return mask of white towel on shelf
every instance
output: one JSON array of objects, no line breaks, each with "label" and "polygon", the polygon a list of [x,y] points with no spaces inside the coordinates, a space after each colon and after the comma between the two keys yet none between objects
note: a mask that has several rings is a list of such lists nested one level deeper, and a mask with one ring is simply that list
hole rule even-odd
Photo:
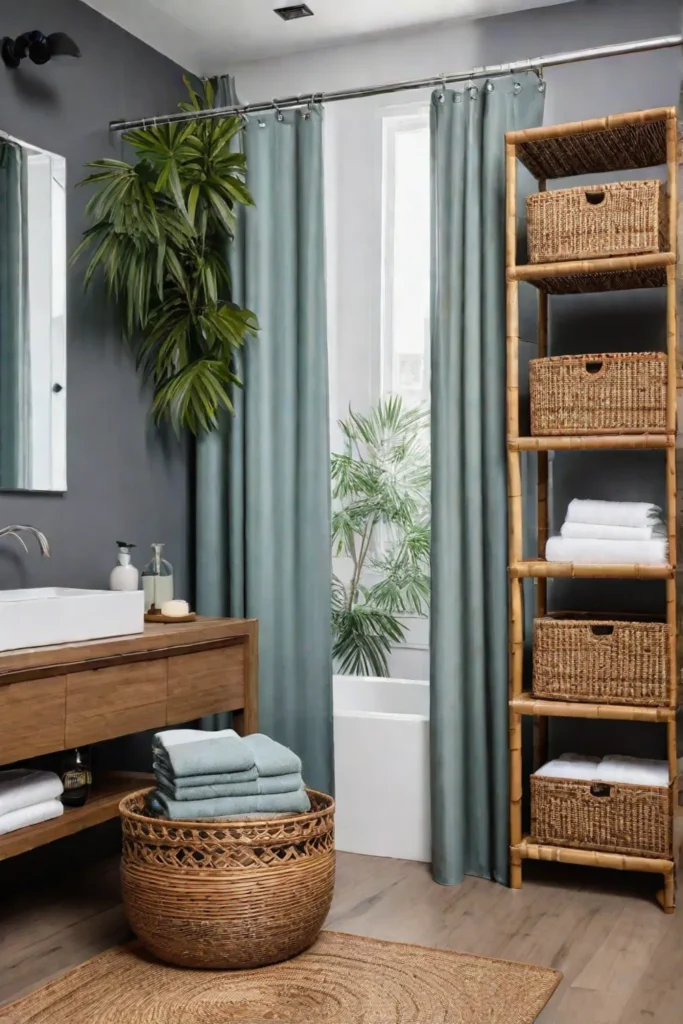
[{"label": "white towel on shelf", "polygon": [[556,536],[549,539],[546,546],[546,561],[581,564],[665,565],[668,561],[668,539],[659,537],[640,541],[621,540],[575,539]]},{"label": "white towel on shelf", "polygon": [[586,780],[596,780],[599,767],[599,759],[587,757],[582,758],[577,755],[571,755],[572,760],[560,758],[549,761],[534,773],[537,776],[543,776],[555,778]]},{"label": "white towel on shelf", "polygon": [[59,776],[52,772],[27,769],[12,769],[0,772],[0,816],[31,806],[60,798],[64,788]]},{"label": "white towel on shelf", "polygon": [[653,520],[657,520],[661,514],[661,508],[651,503],[575,499],[570,502],[565,519],[566,522],[585,523],[596,525],[604,525],[634,527],[646,527],[651,525]]},{"label": "white towel on shelf", "polygon": [[657,520],[651,526],[641,527],[613,526],[611,525],[565,522],[561,528],[561,537],[569,539],[599,539],[622,540],[649,540],[655,537],[666,536],[666,528],[663,523]]},{"label": "white towel on shelf", "polygon": [[669,783],[669,770],[667,761],[647,759],[618,755],[605,756],[599,766],[596,778],[600,781],[640,785],[668,787]]},{"label": "white towel on shelf", "polygon": [[26,827],[59,817],[64,813],[64,807],[60,800],[52,799],[25,807],[0,815],[0,835],[4,835]]}]

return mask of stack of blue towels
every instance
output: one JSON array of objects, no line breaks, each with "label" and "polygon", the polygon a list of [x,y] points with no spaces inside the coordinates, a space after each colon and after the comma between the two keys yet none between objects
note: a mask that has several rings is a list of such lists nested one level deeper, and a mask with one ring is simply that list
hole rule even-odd
[{"label": "stack of blue towels", "polygon": [[260,733],[242,738],[232,729],[216,732],[182,729],[155,734],[153,744],[154,768],[158,788],[148,797],[148,810],[156,816],[177,820],[232,819],[253,819],[306,812],[310,810],[310,802],[303,783],[301,761],[291,750]]}]

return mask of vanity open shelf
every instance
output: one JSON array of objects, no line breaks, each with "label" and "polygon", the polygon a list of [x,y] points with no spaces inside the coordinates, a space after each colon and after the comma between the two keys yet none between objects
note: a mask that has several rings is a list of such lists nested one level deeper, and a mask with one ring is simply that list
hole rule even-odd
[{"label": "vanity open shelf", "polygon": [[[254,620],[198,618],[195,622],[172,625],[147,625],[143,634],[91,642],[0,653],[0,766],[147,730],[181,724],[221,711],[232,711],[235,729],[246,734],[257,730],[258,623]],[[0,837],[0,861],[118,816],[119,800],[147,784],[147,776],[113,773],[94,779],[92,794],[83,808],[67,808],[63,816]]]}]

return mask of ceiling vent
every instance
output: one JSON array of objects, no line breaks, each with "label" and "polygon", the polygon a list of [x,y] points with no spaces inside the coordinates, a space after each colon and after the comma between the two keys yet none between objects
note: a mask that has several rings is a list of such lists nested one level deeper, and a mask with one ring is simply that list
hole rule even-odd
[{"label": "ceiling vent", "polygon": [[314,13],[307,4],[294,4],[277,9],[273,12],[285,21],[290,21],[313,16]]}]

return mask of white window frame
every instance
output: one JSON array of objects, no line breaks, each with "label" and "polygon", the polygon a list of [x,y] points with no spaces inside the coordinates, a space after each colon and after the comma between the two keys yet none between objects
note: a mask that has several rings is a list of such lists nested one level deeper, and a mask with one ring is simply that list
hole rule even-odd
[{"label": "white window frame", "polygon": [[[393,392],[394,384],[393,318],[394,300],[395,204],[396,136],[403,132],[429,129],[430,117],[430,102],[421,101],[398,107],[390,107],[382,111],[382,240],[381,285],[380,360],[380,391],[383,396]],[[425,364],[425,374],[429,375],[429,366]]]}]

